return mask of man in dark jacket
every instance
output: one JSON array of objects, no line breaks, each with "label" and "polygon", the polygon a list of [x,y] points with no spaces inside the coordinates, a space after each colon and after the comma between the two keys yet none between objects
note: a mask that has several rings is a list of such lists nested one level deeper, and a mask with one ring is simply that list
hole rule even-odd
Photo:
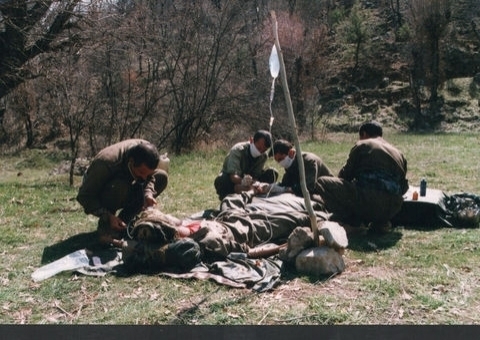
[{"label": "man in dark jacket", "polygon": [[[130,139],[109,146],[100,151],[94,158],[86,172],[77,196],[78,201],[84,209],[85,213],[99,217],[98,230],[100,244],[110,244],[115,239],[121,239],[125,234],[127,225],[133,217],[143,209],[156,204],[156,197],[166,188],[168,181],[168,175],[166,171],[158,168],[160,157],[156,147],[148,141],[137,139]],[[118,210],[121,210],[118,216],[116,214]]]},{"label": "man in dark jacket", "polygon": [[359,130],[359,140],[351,150],[346,163],[340,171],[338,177],[322,177],[316,182],[315,193],[321,197],[326,209],[334,215],[332,218],[353,226],[368,222],[372,230],[385,231],[390,227],[390,220],[401,208],[403,201],[403,195],[408,189],[408,182],[406,178],[407,168],[407,161],[401,152],[382,138],[383,132],[379,123],[373,121],[363,124]]},{"label": "man in dark jacket", "polygon": [[[298,196],[303,196],[301,191],[299,167],[298,160],[296,156],[296,150],[290,142],[286,140],[280,139],[273,144],[272,150],[274,159],[286,170],[276,190],[279,191],[291,192]],[[302,157],[304,165],[306,188],[311,195],[314,192],[317,179],[322,176],[333,176],[333,174],[330,170],[318,156],[310,152],[302,152]]]}]

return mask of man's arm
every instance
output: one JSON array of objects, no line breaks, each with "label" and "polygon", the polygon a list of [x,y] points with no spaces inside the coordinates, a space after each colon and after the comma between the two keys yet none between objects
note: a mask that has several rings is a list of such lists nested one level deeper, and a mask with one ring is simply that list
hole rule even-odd
[{"label": "man's arm", "polygon": [[345,164],[340,171],[338,177],[344,179],[348,181],[352,181],[354,179],[356,171],[356,167],[358,163],[358,159],[360,156],[361,150],[361,146],[357,144],[350,150],[350,152],[348,158]]},{"label": "man's arm", "polygon": [[307,156],[308,157],[304,157],[304,161],[305,177],[306,187],[309,193],[311,194],[314,192],[315,188],[316,181],[319,176],[317,170],[317,164],[315,160]]},{"label": "man's arm", "polygon": [[240,176],[240,181],[244,174],[242,167],[242,161],[241,163],[242,156],[242,152],[245,150],[237,145],[235,145],[230,151],[227,157],[223,171],[224,172],[230,175],[235,175]]},{"label": "man's arm", "polygon": [[157,203],[155,198],[158,195],[155,189],[155,183],[156,181],[154,176],[151,176],[151,178],[149,178],[147,182],[144,190],[145,204],[146,207],[154,206]]}]

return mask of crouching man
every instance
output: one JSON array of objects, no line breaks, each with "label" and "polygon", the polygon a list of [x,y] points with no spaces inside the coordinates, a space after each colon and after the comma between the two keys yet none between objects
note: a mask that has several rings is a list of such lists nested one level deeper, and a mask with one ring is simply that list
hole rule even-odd
[{"label": "crouching man", "polygon": [[338,177],[321,177],[316,181],[314,193],[319,196],[327,211],[333,213],[332,220],[353,226],[358,226],[362,223],[368,224],[372,231],[383,233],[388,231],[391,227],[390,219],[400,211],[403,201],[403,195],[408,189],[408,182],[406,178],[407,168],[407,162],[403,154],[395,147],[383,139],[382,127],[377,122],[373,121],[362,124],[359,130],[359,139],[351,150],[346,163],[340,171]]},{"label": "crouching man", "polygon": [[160,156],[155,146],[147,141],[139,139],[129,139],[106,147],[97,154],[91,163],[85,174],[77,196],[77,200],[83,208],[86,214],[91,214],[99,218],[98,227],[98,237],[101,244],[108,245],[123,238],[126,234],[127,225],[133,217],[146,208],[156,205],[156,197],[166,188],[168,181],[168,175],[166,171],[157,168],[160,161]]}]

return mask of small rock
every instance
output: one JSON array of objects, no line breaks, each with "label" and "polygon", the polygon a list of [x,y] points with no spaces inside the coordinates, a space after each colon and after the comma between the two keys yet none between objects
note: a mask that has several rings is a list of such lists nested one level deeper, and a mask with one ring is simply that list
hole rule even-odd
[{"label": "small rock", "polygon": [[332,221],[324,221],[319,224],[320,228],[319,229],[319,234],[324,238],[327,245],[336,249],[345,249],[348,245],[348,240],[347,235],[345,229],[341,225],[336,222]]},{"label": "small rock", "polygon": [[343,272],[345,269],[345,264],[342,256],[333,248],[326,246],[319,247],[311,248],[304,250],[297,255],[295,262],[296,270],[301,274],[318,276],[325,275],[331,275]]}]

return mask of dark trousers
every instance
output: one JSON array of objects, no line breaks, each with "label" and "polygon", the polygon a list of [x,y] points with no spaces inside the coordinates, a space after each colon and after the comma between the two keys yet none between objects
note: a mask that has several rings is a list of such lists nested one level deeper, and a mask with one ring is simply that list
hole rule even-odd
[{"label": "dark trousers", "polygon": [[[118,216],[127,224],[143,209],[144,203],[144,193],[145,185],[141,182],[135,182],[132,184],[131,179],[127,179],[117,178],[106,184],[101,195],[101,200],[102,206],[109,210],[112,214],[116,214],[118,210],[121,210]],[[121,239],[126,236],[126,231],[120,231],[112,230],[107,219],[101,217],[98,222],[97,230],[99,234],[100,241],[103,243],[109,243],[110,238]],[[164,191],[168,183],[168,174],[163,170],[157,169],[153,176],[155,179],[155,187],[156,194],[153,196],[157,197],[160,193]]]},{"label": "dark trousers", "polygon": [[322,176],[317,181],[314,194],[319,196],[327,211],[335,215],[336,218],[344,222],[353,224],[368,223],[370,222],[382,224],[387,222],[400,211],[404,198],[400,195],[394,195],[383,191],[357,187],[354,183],[345,180],[337,177],[328,177]]}]

